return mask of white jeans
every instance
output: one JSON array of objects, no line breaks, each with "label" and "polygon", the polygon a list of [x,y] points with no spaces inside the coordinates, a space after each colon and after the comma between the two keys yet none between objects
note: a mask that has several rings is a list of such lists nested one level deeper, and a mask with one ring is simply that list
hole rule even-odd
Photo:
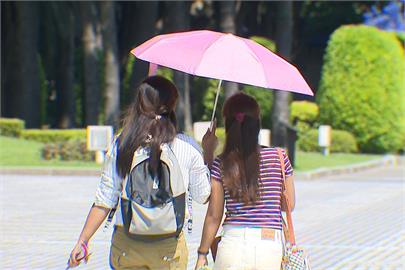
[{"label": "white jeans", "polygon": [[280,270],[282,255],[282,230],[274,230],[268,234],[262,231],[262,228],[256,228],[237,226],[225,225],[223,228],[224,234],[218,246],[217,256],[214,266],[214,270]]}]

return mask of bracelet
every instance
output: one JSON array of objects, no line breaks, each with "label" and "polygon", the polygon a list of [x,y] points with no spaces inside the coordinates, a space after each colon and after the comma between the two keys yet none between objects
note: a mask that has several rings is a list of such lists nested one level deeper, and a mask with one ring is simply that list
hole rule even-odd
[{"label": "bracelet", "polygon": [[198,255],[200,255],[207,256],[209,253],[209,251],[205,252],[200,251],[200,249],[197,250]]}]

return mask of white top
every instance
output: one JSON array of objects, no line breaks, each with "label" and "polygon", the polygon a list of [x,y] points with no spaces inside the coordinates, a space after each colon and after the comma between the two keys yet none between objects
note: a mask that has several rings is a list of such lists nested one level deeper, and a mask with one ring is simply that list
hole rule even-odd
[{"label": "white top", "polygon": [[[194,139],[189,136],[182,134],[178,134],[171,144],[171,147],[178,160],[184,180],[185,187],[187,187],[193,199],[200,204],[205,203],[209,197],[211,190],[209,169],[204,163],[200,146],[196,143]],[[122,192],[122,186],[123,180],[118,174],[116,169],[117,143],[115,140],[106,154],[103,171],[102,173],[100,182],[96,192],[95,201],[95,205],[107,208],[113,208],[117,205]],[[122,216],[119,204],[116,213],[116,225],[123,225]]]}]

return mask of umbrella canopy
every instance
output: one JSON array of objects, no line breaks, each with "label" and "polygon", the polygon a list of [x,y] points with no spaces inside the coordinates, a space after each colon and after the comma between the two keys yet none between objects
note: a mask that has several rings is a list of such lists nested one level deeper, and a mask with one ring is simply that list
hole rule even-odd
[{"label": "umbrella canopy", "polygon": [[247,84],[262,87],[289,91],[313,96],[312,91],[296,67],[286,61],[282,58],[254,41],[233,35],[205,30],[201,30],[161,35],[157,36],[145,42],[131,51],[137,58],[156,64],[199,76]]}]

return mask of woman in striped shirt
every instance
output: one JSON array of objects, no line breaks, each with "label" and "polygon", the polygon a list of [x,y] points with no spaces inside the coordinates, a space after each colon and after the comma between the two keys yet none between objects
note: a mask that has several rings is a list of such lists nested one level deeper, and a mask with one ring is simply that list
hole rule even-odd
[{"label": "woman in striped shirt", "polygon": [[[226,206],[226,216],[223,224],[224,234],[218,248],[214,269],[280,269],[282,257],[282,243],[281,239],[282,221],[281,211],[285,209],[281,192],[283,181],[280,161],[276,148],[261,147],[258,143],[258,137],[260,129],[260,109],[255,99],[243,93],[238,93],[228,99],[224,106],[223,113],[225,121],[226,140],[223,152],[219,157],[214,160],[211,170],[212,188],[210,201],[205,220],[201,242],[198,252],[197,269],[207,264],[207,255],[222,220],[224,205]],[[283,150],[286,179],[286,189],[292,209],[295,203],[294,188],[292,174],[293,170],[287,156]]]}]

